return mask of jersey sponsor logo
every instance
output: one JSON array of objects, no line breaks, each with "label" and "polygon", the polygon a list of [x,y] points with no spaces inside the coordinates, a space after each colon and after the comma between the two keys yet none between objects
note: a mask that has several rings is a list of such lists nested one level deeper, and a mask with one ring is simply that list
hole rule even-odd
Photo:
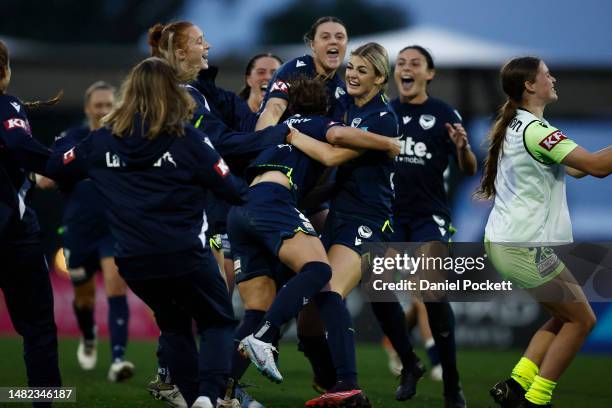
[{"label": "jersey sponsor logo", "polygon": [[272,85],[270,92],[274,92],[276,91],[288,94],[288,84],[285,82],[280,80],[276,80]]},{"label": "jersey sponsor logo", "polygon": [[549,135],[541,141],[540,141],[539,145],[544,148],[548,151],[550,151],[558,144],[563,140],[567,139],[567,138],[561,131],[557,130]]},{"label": "jersey sponsor logo", "polygon": [[440,227],[444,227],[446,223],[445,219],[439,216],[434,214],[433,216],[432,214],[432,218],[436,224]]},{"label": "jersey sponsor logo", "polygon": [[419,119],[419,123],[421,127],[425,130],[431,129],[434,126],[436,122],[436,117],[432,115],[426,114],[422,114]]},{"label": "jersey sponsor logo", "polygon": [[301,212],[297,209],[295,209],[298,214],[298,216],[302,222],[303,225],[309,233],[313,233],[315,232],[314,228],[311,223],[309,219]]},{"label": "jersey sponsor logo", "polygon": [[118,168],[123,166],[124,165],[118,155],[114,154],[110,152],[106,152],[105,156],[106,162],[106,166],[110,168]]},{"label": "jersey sponsor logo", "polygon": [[513,118],[510,123],[508,127],[509,128],[514,131],[516,132],[520,132],[520,130],[523,124],[524,123],[516,118]]},{"label": "jersey sponsor logo", "polygon": [[335,91],[335,98],[338,99],[343,95],[346,93],[343,88],[338,86]]},{"label": "jersey sponsor logo", "polygon": [[408,124],[412,119],[412,117],[410,116],[404,116],[402,117],[403,123],[404,125]]},{"label": "jersey sponsor logo", "polygon": [[277,148],[281,149],[285,148],[289,149],[290,152],[292,152],[292,147],[294,147],[290,144],[280,144],[276,146],[278,147]]},{"label": "jersey sponsor logo", "polygon": [[406,137],[406,140],[400,140],[400,155],[396,157],[396,162],[424,165],[426,164],[426,159],[431,159],[432,154],[428,152],[427,145],[423,142],[416,142],[410,137]]},{"label": "jersey sponsor logo", "polygon": [[352,121],[350,126],[353,127],[358,127],[362,120],[362,118],[354,118]]},{"label": "jersey sponsor logo", "polygon": [[206,136],[204,139],[204,143],[205,143],[209,146],[214,149],[214,146],[208,137]]},{"label": "jersey sponsor logo", "polygon": [[11,118],[9,119],[4,121],[3,124],[4,126],[7,131],[16,129],[17,128],[23,129],[26,133],[30,134],[30,128],[29,124],[26,120],[19,118]]},{"label": "jersey sponsor logo", "polygon": [[366,239],[371,237],[372,235],[372,230],[368,227],[363,225],[358,228],[358,233],[360,237]]},{"label": "jersey sponsor logo", "polygon": [[67,135],[67,132],[66,131],[62,131],[59,135],[55,137],[55,141],[57,141],[63,138]]},{"label": "jersey sponsor logo", "polygon": [[239,257],[235,257],[233,262],[234,264],[234,273],[237,274],[241,272],[241,260]]},{"label": "jersey sponsor logo", "polygon": [[307,65],[306,63],[298,59],[296,62],[296,68],[298,68],[303,67]]},{"label": "jersey sponsor logo", "polygon": [[297,115],[293,117],[286,120],[285,123],[285,124],[290,125],[309,122],[309,121],[313,120],[310,118],[306,118],[296,117]]},{"label": "jersey sponsor logo", "polygon": [[459,110],[454,109],[453,111],[454,113],[460,121],[463,121],[462,117],[458,111]]},{"label": "jersey sponsor logo", "polygon": [[220,158],[217,163],[213,166],[215,170],[221,177],[225,178],[230,173],[230,169],[229,168],[223,159],[224,158]]},{"label": "jersey sponsor logo", "polygon": [[171,152],[165,152],[153,165],[153,167],[161,167],[164,162],[172,164],[176,169],[177,165],[173,158],[173,156],[169,153]]},{"label": "jersey sponsor logo", "polygon": [[63,164],[66,165],[76,159],[75,148],[74,146],[73,148],[72,148],[64,153],[63,156]]},{"label": "jersey sponsor logo", "polygon": [[20,104],[16,102],[10,102],[10,105],[14,107],[13,108],[19,113],[20,112],[20,108],[21,108]]},{"label": "jersey sponsor logo", "polygon": [[362,244],[362,240],[358,237],[356,237],[355,240],[354,245],[356,246],[360,246]]},{"label": "jersey sponsor logo", "polygon": [[384,111],[382,112],[380,112],[380,117],[386,116],[385,115],[389,112]]}]

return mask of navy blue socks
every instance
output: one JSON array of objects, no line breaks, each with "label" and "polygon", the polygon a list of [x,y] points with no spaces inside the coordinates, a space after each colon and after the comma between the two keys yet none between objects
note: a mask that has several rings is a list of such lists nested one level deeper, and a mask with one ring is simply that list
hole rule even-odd
[{"label": "navy blue socks", "polygon": [[335,292],[322,292],[317,294],[314,298],[318,306],[321,318],[325,324],[327,335],[327,341],[336,371],[337,381],[334,391],[348,390],[358,388],[357,381],[357,377],[354,330],[349,312],[345,305],[341,296]]},{"label": "navy blue socks", "polygon": [[417,357],[414,352],[406,327],[404,311],[398,301],[393,302],[372,302],[371,305],[373,311],[384,334],[388,337],[392,345],[402,362],[404,368],[411,369],[417,361]]},{"label": "navy blue socks", "polygon": [[280,327],[296,316],[305,304],[328,283],[331,277],[331,268],[327,263],[319,262],[310,262],[305,264],[297,275],[290,279],[288,283],[279,291],[272,305],[265,315],[263,321],[254,333],[255,337],[267,343],[272,343],[280,334]]},{"label": "navy blue socks", "polygon": [[128,337],[129,310],[126,295],[121,296],[108,297],[109,311],[108,320],[112,357],[113,362],[123,360]]}]

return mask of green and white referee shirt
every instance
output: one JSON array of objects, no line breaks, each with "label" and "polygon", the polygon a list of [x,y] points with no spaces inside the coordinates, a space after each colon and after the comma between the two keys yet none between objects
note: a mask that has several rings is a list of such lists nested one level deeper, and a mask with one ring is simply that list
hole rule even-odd
[{"label": "green and white referee shirt", "polygon": [[495,183],[496,194],[493,208],[489,216],[485,231],[486,240],[495,243],[510,242],[520,244],[540,243],[545,244],[559,244],[572,242],[572,228],[566,199],[565,170],[561,162],[578,145],[545,120],[541,120],[526,110],[518,109],[515,117],[507,128],[502,151],[500,155]]}]

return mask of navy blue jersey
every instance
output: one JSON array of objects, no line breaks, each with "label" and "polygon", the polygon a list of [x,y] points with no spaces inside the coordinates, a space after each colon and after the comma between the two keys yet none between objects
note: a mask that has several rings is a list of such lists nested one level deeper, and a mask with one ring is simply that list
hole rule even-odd
[{"label": "navy blue jersey", "polygon": [[[320,76],[317,72],[313,58],[309,55],[305,55],[291,60],[282,65],[275,73],[270,82],[265,94],[260,111],[263,111],[269,98],[280,98],[288,101],[288,96],[290,91],[289,82],[293,79],[302,76],[313,78]],[[327,116],[336,121],[343,121],[346,110],[350,102],[349,97],[346,92],[346,86],[336,71],[333,76],[326,80],[326,84],[329,100],[329,110]],[[288,112],[286,112],[282,120],[286,119]]]},{"label": "navy blue jersey", "polygon": [[203,132],[207,136],[214,147],[224,158],[230,160],[237,157],[242,158],[245,156],[253,158],[259,153],[269,147],[279,144],[284,143],[289,130],[286,124],[281,124],[274,126],[255,132],[249,132],[237,131],[229,127],[219,118],[212,111],[212,106],[204,95],[195,87],[187,85],[187,89],[197,104],[192,123],[194,127]]},{"label": "navy blue jersey", "polygon": [[[336,177],[336,182],[339,188],[339,192],[331,202],[331,211],[335,211],[344,216],[358,217],[382,225],[392,217],[393,188],[391,179],[393,170],[393,161],[387,156],[385,152],[368,150],[359,157],[339,166]],[[396,116],[388,105],[384,94],[380,93],[362,107],[350,104],[347,114],[347,123],[352,127],[360,128],[383,136],[398,137],[398,126]]]},{"label": "navy blue jersey", "polygon": [[[196,103],[196,108],[193,118],[192,123],[196,128],[205,132],[212,144],[223,157],[227,159],[230,166],[235,174],[240,174],[250,161],[259,153],[265,149],[285,142],[285,138],[289,128],[282,124],[266,128],[257,132],[250,131],[246,132],[234,130],[218,115],[222,114],[214,103],[209,103],[209,99],[200,91],[200,87],[192,85],[186,85],[187,89]],[[207,202],[207,213],[212,234],[222,234],[226,232],[226,219],[229,208],[228,204],[221,201],[210,192]],[[212,97],[211,101],[218,101],[218,97]],[[212,93],[209,83],[208,91]]]},{"label": "navy blue jersey", "polygon": [[395,195],[394,216],[401,221],[408,221],[413,217],[437,215],[450,219],[450,210],[444,186],[443,174],[448,165],[450,155],[456,157],[456,148],[449,136],[444,123],[462,123],[461,117],[455,110],[441,100],[430,97],[422,104],[405,104],[396,99],[391,102],[400,124],[400,131],[402,147],[401,152],[395,159],[396,168],[394,177]]},{"label": "navy blue jersey", "polygon": [[[289,144],[279,144],[264,151],[255,159],[247,169],[246,175],[249,182],[258,174],[271,170],[281,171],[288,177],[295,199],[294,206],[311,189],[315,186],[325,167],[320,163],[312,159],[295,147]],[[283,123],[291,125],[301,132],[323,142],[327,142],[326,135],[329,128],[343,124],[320,116],[308,116],[294,115]]]},{"label": "navy blue jersey", "polygon": [[245,184],[231,174],[228,167],[216,151],[205,142],[205,136],[191,125],[185,127],[186,135],[179,137],[163,133],[153,140],[144,139],[140,124],[140,120],[136,117],[134,134],[120,138],[112,135],[109,129],[103,128],[93,132],[75,147],[63,154],[53,153],[47,167],[51,176],[61,180],[89,176],[109,204],[107,214],[112,235],[116,241],[116,257],[127,257],[176,252],[200,248],[206,243],[201,229],[205,218],[204,208],[207,189],[212,190],[230,203],[241,204],[244,200],[247,189]]},{"label": "navy blue jersey", "polygon": [[18,99],[10,95],[2,94],[0,98],[0,180],[2,184],[0,191],[0,241],[4,242],[25,243],[37,242],[39,229],[37,218],[33,210],[28,207],[26,196],[33,184],[28,177],[28,172],[34,172],[46,175],[45,166],[51,151],[32,137],[30,126],[24,107]]},{"label": "navy blue jersey", "polygon": [[[89,236],[98,238],[101,236],[110,234],[105,216],[106,205],[103,198],[95,187],[91,180],[87,179],[74,183],[59,185],[64,197],[64,209],[62,221],[63,227],[73,231],[84,239]],[[84,125],[83,126],[75,127],[68,129],[60,134],[56,139],[52,147],[52,151],[57,151],[62,154],[78,144],[88,136],[91,131],[88,126]]]},{"label": "navy blue jersey", "polygon": [[200,71],[196,80],[191,85],[197,89],[209,100],[212,113],[223,121],[229,128],[240,131],[253,131],[258,118],[256,113],[251,111],[246,101],[241,98],[233,92],[224,89],[217,86],[215,81],[218,71],[217,67],[212,66],[205,70]]}]

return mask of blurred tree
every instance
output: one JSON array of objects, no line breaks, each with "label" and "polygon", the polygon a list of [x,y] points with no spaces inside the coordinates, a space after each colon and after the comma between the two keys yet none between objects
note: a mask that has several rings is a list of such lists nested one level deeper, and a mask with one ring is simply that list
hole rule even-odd
[{"label": "blurred tree", "polygon": [[149,26],[159,22],[165,22],[173,18],[184,4],[184,0],[0,0],[0,34],[27,39],[69,43],[100,43],[122,44],[136,43]]},{"label": "blurred tree", "polygon": [[405,9],[399,7],[395,4],[372,3],[367,0],[296,0],[289,6],[263,20],[261,28],[263,42],[269,44],[276,44],[301,41],[303,35],[317,18],[328,15],[340,18],[346,25],[350,36],[355,36],[407,27],[410,23],[410,18]]}]

